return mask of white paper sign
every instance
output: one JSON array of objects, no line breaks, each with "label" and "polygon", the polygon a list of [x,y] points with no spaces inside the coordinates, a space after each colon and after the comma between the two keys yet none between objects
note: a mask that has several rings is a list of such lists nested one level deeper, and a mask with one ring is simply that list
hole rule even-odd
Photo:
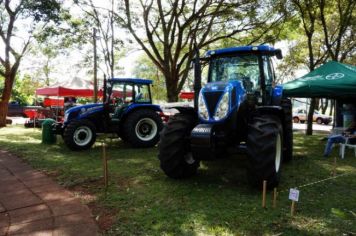
[{"label": "white paper sign", "polygon": [[291,188],[289,194],[289,199],[293,201],[296,201],[296,203],[299,199],[299,190]]}]

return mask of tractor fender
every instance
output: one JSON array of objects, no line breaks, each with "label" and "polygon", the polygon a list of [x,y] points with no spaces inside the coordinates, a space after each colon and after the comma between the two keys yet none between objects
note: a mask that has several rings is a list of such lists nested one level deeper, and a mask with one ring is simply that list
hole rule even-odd
[{"label": "tractor fender", "polygon": [[133,112],[138,110],[141,109],[150,109],[157,112],[162,112],[161,108],[157,105],[151,104],[132,104],[123,112],[122,117],[121,119],[124,120],[127,116]]},{"label": "tractor fender", "polygon": [[196,110],[192,107],[185,107],[179,106],[175,106],[170,108],[175,109],[179,111],[179,113],[184,114],[188,114],[195,115],[196,117],[197,113]]},{"label": "tractor fender", "polygon": [[262,107],[257,107],[257,110],[259,114],[264,115],[268,114],[269,115],[274,115],[278,117],[281,121],[282,125],[283,125],[284,116],[285,116],[283,109],[281,106],[260,106]]},{"label": "tractor fender", "polygon": [[275,105],[279,105],[281,103],[283,95],[283,86],[279,85],[277,85],[274,89],[273,87],[272,96],[272,104]]}]

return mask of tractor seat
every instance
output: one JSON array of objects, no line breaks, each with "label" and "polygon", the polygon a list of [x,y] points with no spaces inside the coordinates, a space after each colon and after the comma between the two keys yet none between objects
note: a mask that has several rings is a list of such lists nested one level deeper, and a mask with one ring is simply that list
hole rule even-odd
[{"label": "tractor seat", "polygon": [[253,88],[253,83],[250,78],[250,77],[245,76],[244,78],[243,76],[242,82],[243,80],[243,85],[244,87],[247,92],[251,92]]},{"label": "tractor seat", "polygon": [[122,104],[120,105],[116,107],[115,106],[114,113],[110,114],[111,120],[115,122],[119,122],[121,118],[123,113],[126,109],[128,106],[128,104]]}]

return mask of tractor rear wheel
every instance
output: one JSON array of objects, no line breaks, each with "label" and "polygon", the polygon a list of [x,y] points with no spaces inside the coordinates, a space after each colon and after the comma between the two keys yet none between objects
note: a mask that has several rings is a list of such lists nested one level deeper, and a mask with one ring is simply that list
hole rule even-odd
[{"label": "tractor rear wheel", "polygon": [[280,121],[277,117],[270,115],[262,115],[264,116],[254,117],[248,127],[249,131],[247,141],[248,169],[247,173],[248,175],[248,179],[251,185],[258,187],[262,186],[263,181],[266,180],[268,188],[272,188],[278,185],[280,176],[283,153],[283,130]]},{"label": "tractor rear wheel", "polygon": [[63,135],[63,139],[65,143],[71,150],[76,151],[84,150],[88,149],[95,143],[96,137],[96,130],[95,126],[91,121],[87,120],[77,120],[70,122],[65,129]]},{"label": "tractor rear wheel", "polygon": [[132,112],[125,120],[123,124],[123,133],[121,137],[126,141],[130,143],[132,146],[142,148],[152,147],[158,143],[159,139],[159,134],[163,127],[162,119],[160,117],[154,110],[146,109],[141,109]]},{"label": "tractor rear wheel", "polygon": [[284,113],[284,128],[283,132],[284,136],[283,138],[284,143],[283,150],[283,160],[284,162],[288,162],[292,160],[293,154],[293,132],[292,113],[292,107],[291,100],[289,99],[283,99],[281,105],[283,107]]},{"label": "tractor rear wheel", "polygon": [[160,163],[161,168],[165,173],[168,176],[175,179],[186,178],[195,175],[199,166],[200,161],[194,159],[190,150],[190,146],[189,139],[190,133],[197,123],[197,119],[196,115],[192,114],[184,114],[178,113],[169,119],[167,124],[161,133],[161,137],[159,145],[159,152],[158,156]]}]

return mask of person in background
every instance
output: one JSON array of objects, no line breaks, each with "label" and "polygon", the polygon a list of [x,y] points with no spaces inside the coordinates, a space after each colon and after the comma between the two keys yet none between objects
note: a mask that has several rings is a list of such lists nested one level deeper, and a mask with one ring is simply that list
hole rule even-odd
[{"label": "person in background", "polygon": [[65,110],[66,110],[70,108],[75,106],[76,102],[76,98],[74,97],[65,97],[64,102],[64,106]]},{"label": "person in background", "polygon": [[333,146],[333,144],[338,143],[344,143],[346,140],[346,138],[356,138],[356,122],[355,117],[354,119],[350,126],[345,131],[343,134],[335,135],[331,135],[328,139],[324,152],[324,157],[328,157],[331,153]]}]

